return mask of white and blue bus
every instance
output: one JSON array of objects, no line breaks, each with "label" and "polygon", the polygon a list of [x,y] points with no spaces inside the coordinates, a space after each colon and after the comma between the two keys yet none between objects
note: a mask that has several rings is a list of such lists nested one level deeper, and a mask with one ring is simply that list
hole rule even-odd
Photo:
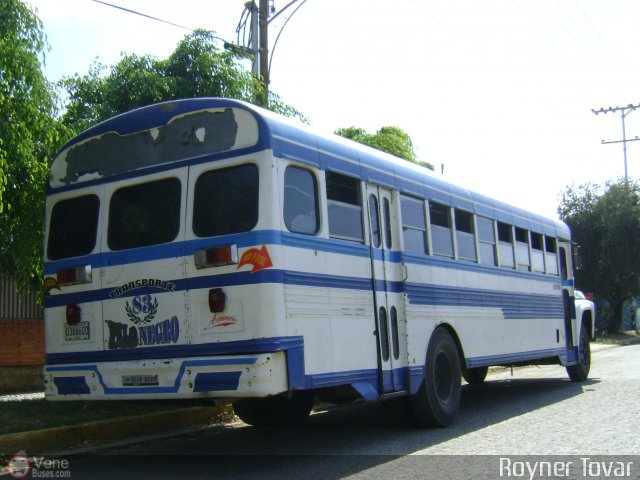
[{"label": "white and blue bus", "polygon": [[45,276],[46,357],[45,382],[47,399],[209,399],[234,404],[237,415],[251,425],[303,422],[317,398],[338,403],[361,399],[373,401],[406,395],[417,423],[443,426],[453,421],[460,403],[462,376],[470,383],[483,382],[489,366],[553,363],[565,366],[572,381],[588,377],[593,322],[583,322],[575,316],[570,230],[567,226],[456,186],[414,164],[334,136],[326,136],[253,105],[228,99],[204,98],[167,102],[138,109],[102,122],[70,141],[52,162],[46,205]]}]

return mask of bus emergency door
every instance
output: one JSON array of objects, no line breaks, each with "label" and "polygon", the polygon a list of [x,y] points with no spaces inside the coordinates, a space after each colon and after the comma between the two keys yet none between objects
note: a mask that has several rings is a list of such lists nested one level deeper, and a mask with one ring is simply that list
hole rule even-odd
[{"label": "bus emergency door", "polygon": [[371,262],[373,301],[375,316],[380,393],[398,390],[400,383],[397,370],[400,356],[399,336],[398,331],[399,315],[398,306],[394,304],[393,286],[392,277],[394,265],[391,261],[391,250],[394,245],[392,222],[392,195],[390,191],[378,186],[367,185],[367,204],[369,224],[369,239]]}]

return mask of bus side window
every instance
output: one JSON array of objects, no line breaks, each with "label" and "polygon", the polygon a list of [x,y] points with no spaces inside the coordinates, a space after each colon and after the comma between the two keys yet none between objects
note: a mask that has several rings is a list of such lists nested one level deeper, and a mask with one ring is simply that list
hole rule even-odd
[{"label": "bus side window", "polygon": [[476,261],[477,257],[476,252],[474,231],[473,222],[473,214],[467,211],[458,209],[454,209],[458,258],[465,260]]},{"label": "bus side window", "polygon": [[529,250],[529,234],[528,230],[519,227],[515,227],[516,246],[517,268],[520,269],[529,270],[531,265]]},{"label": "bus side window", "polygon": [[451,222],[450,209],[448,206],[434,202],[429,202],[430,224],[433,251],[434,255],[450,257],[454,256]]},{"label": "bus side window", "polygon": [[362,202],[359,179],[332,172],[326,172],[326,183],[329,229],[330,236],[336,238],[360,242],[364,240],[362,217]]},{"label": "bus side window", "polygon": [[494,221],[488,218],[478,216],[477,219],[480,254],[480,263],[487,265],[497,265],[496,259],[495,248],[496,243],[494,229]]},{"label": "bus side window", "polygon": [[557,246],[556,239],[553,237],[545,236],[545,254],[546,272],[549,274],[558,275],[557,254]]},{"label": "bus side window", "polygon": [[514,258],[513,235],[513,229],[511,225],[502,222],[498,222],[498,229],[499,251],[500,265],[506,267],[515,268]]},{"label": "bus side window", "polygon": [[543,242],[543,235],[539,233],[531,232],[531,250],[532,256],[531,260],[532,266],[532,271],[545,273],[544,261]]},{"label": "bus side window", "polygon": [[301,168],[293,166],[288,166],[285,172],[284,203],[284,219],[287,229],[292,232],[313,235],[317,233],[319,228],[317,185],[315,177],[311,171]]},{"label": "bus side window", "polygon": [[427,235],[426,218],[424,206],[424,202],[401,194],[400,198],[404,247],[405,252],[419,253],[423,254],[428,253],[427,244]]}]

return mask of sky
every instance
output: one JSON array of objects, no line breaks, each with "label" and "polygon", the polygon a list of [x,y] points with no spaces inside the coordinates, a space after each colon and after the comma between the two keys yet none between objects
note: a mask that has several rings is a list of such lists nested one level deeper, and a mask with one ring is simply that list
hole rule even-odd
[{"label": "sky", "polygon": [[[270,88],[311,119],[312,126],[325,133],[341,127],[356,126],[373,132],[386,125],[398,126],[411,136],[418,158],[433,164],[444,178],[469,189],[553,218],[565,188],[590,182],[599,184],[624,177],[623,143],[601,144],[622,139],[621,112],[595,115],[591,110],[640,104],[640,63],[638,59],[640,2],[632,0],[308,0],[282,28],[293,8],[287,10],[271,23],[269,31],[272,60]],[[50,81],[77,74],[85,75],[94,59],[108,66],[118,62],[122,52],[166,58],[189,30],[135,15],[89,0],[24,0],[37,9],[51,48],[46,57],[45,74]],[[236,28],[244,8],[244,0],[106,0],[117,5],[187,27],[214,30],[221,38],[236,42]],[[640,142],[627,142],[628,175],[631,180],[640,177]],[[640,108],[624,117],[627,140],[640,136]],[[281,11],[291,0],[274,0],[275,11]]]}]

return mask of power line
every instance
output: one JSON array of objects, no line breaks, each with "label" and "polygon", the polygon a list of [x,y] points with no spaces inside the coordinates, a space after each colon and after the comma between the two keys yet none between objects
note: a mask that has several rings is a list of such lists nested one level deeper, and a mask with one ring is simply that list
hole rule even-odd
[{"label": "power line", "polygon": [[[125,12],[140,16],[145,18],[163,23],[193,32],[195,31],[195,29],[177,24],[176,23],[165,20],[146,14],[139,12],[117,5],[113,4],[100,0],[90,0],[96,3],[102,4]],[[233,47],[233,43],[228,41],[225,39],[215,35],[212,35],[212,38],[224,43],[225,48]]]},{"label": "power line", "polygon": [[120,6],[109,3],[99,0],[92,0],[93,2],[101,4],[133,14],[147,18],[152,20],[157,21],[177,27],[183,29],[188,30],[193,32],[193,29],[165,20],[155,17],[139,12]]}]

